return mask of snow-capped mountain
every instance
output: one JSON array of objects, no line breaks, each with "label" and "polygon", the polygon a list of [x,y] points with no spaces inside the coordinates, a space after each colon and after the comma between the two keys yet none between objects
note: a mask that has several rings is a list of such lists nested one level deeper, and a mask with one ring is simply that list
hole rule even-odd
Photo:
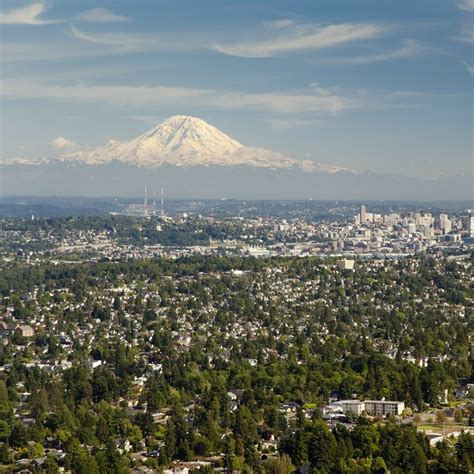
[{"label": "snow-capped mountain", "polygon": [[1,165],[35,165],[37,166],[48,163],[51,161],[46,158],[40,158],[32,159],[20,157],[13,157],[9,158],[5,158],[0,160]]},{"label": "snow-capped mountain", "polygon": [[262,148],[244,146],[215,127],[201,119],[188,116],[177,115],[169,118],[156,127],[127,142],[121,142],[114,140],[110,140],[103,146],[90,150],[71,153],[61,156],[60,160],[70,162],[77,162],[95,165],[116,161],[138,166],[157,168],[165,165],[184,166],[249,166],[261,168],[283,169],[288,168],[300,168],[306,171],[324,171],[332,173],[343,170],[338,167],[321,165],[310,161],[299,161],[289,158],[282,154]]},{"label": "snow-capped mountain", "polygon": [[142,194],[144,186],[156,188],[164,185],[168,195],[185,198],[294,199],[425,199],[465,199],[472,187],[472,176],[467,175],[441,178],[437,180],[364,172],[357,172],[334,166],[320,164],[310,161],[299,161],[267,149],[245,146],[201,119],[185,116],[173,116],[149,131],[130,141],[109,140],[105,145],[89,150],[65,154],[58,158],[50,157],[33,160],[17,158],[1,160],[0,190],[3,195],[26,195],[115,196],[137,196]]}]

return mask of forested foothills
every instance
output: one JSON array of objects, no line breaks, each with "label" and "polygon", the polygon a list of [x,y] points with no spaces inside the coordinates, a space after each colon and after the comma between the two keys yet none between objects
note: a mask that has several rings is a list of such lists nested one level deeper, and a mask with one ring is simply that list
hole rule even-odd
[{"label": "forested foothills", "polygon": [[[354,270],[342,270],[338,258],[318,258],[195,256],[182,258],[135,259],[107,262],[47,263],[28,264],[18,258],[4,263],[0,269],[0,434],[2,471],[97,473],[152,472],[183,466],[204,472],[219,468],[231,471],[284,474],[295,471],[317,473],[470,473],[474,468],[474,440],[468,429],[473,417],[472,391],[459,392],[473,383],[473,259],[453,260],[423,256],[394,260],[356,260]],[[366,411],[328,417],[327,407],[337,400],[391,400],[405,402],[403,413],[370,416]],[[431,430],[442,429],[440,441],[433,444]]]}]

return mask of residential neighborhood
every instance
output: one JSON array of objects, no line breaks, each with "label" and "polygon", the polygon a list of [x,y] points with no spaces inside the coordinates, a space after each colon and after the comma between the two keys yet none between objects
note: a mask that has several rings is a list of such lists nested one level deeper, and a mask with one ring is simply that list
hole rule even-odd
[{"label": "residential neighborhood", "polygon": [[[295,460],[292,444],[299,430],[322,430],[331,436],[343,427],[357,447],[357,434],[367,422],[382,437],[388,425],[425,434],[432,449],[427,456],[436,456],[438,442],[456,443],[472,431],[473,390],[466,358],[472,349],[472,264],[469,256],[434,258],[429,255],[390,259],[333,256],[315,257],[204,255],[140,257],[116,260],[91,258],[86,251],[74,260],[43,261],[39,251],[26,260],[22,254],[7,257],[0,272],[1,311],[0,322],[0,397],[5,404],[3,457],[16,469],[42,470],[47,462],[65,473],[76,463],[121,463],[133,472],[183,472],[207,469],[240,470],[285,461],[285,453]],[[101,459],[105,452],[114,458]]]}]

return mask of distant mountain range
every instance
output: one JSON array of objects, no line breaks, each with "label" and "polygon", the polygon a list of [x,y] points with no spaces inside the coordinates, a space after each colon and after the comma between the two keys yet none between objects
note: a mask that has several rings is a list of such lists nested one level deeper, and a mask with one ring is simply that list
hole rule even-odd
[{"label": "distant mountain range", "polygon": [[[141,167],[156,168],[167,165],[180,167],[195,166],[247,166],[259,168],[280,169],[300,168],[304,171],[322,171],[332,173],[345,170],[341,167],[324,165],[310,161],[298,161],[287,157],[280,153],[262,148],[245,146],[230,137],[218,129],[199,118],[188,116],[177,115],[169,118],[154,128],[127,142],[122,142],[115,140],[109,140],[105,145],[89,150],[65,154],[59,157],[58,161],[96,165],[101,165],[115,161],[122,163]],[[51,160],[36,160],[14,159],[9,161],[5,164],[43,164]]]},{"label": "distant mountain range", "polygon": [[472,199],[472,175],[426,179],[358,172],[341,167],[306,161],[299,161],[268,149],[245,146],[199,118],[178,115],[169,118],[156,127],[128,142],[109,140],[105,145],[89,150],[65,154],[56,159],[12,159],[3,161],[0,182],[2,194],[105,196],[135,196],[142,193],[143,187],[165,187],[168,195],[190,198],[247,198],[384,199]]}]

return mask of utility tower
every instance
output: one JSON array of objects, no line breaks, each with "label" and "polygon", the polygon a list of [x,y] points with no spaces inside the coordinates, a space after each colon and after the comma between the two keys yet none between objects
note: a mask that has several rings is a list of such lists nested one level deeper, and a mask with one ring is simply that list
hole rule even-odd
[{"label": "utility tower", "polygon": [[161,194],[160,192],[161,199],[161,203],[160,216],[163,217],[164,217],[165,214],[164,209],[164,190],[162,185],[161,190]]},{"label": "utility tower", "polygon": [[146,216],[148,215],[147,204],[147,188],[145,185],[144,192],[144,205],[143,212],[144,216]]}]

